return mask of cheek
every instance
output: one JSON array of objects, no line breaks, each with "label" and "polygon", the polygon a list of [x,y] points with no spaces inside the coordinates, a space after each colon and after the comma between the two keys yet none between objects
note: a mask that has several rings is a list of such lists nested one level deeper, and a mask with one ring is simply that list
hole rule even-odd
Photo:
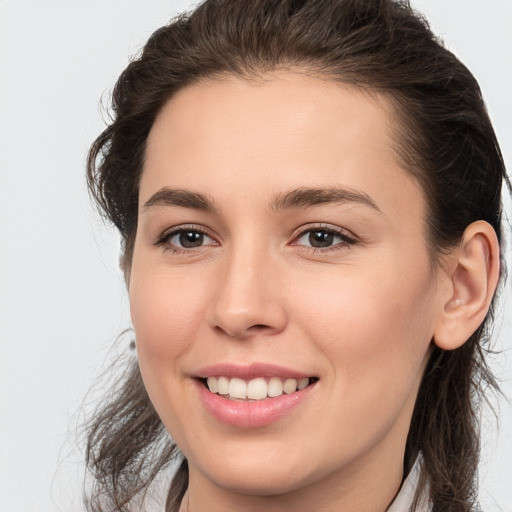
[{"label": "cheek", "polygon": [[135,251],[131,277],[129,294],[132,319],[137,338],[137,343],[144,347],[145,351],[163,353],[167,351],[171,354],[178,354],[187,347],[191,332],[199,326],[198,318],[202,316],[202,299],[204,302],[204,290],[201,284],[205,280],[200,278],[192,279],[186,273],[186,269],[170,272],[168,268],[162,263],[144,255],[137,257],[137,251]]},{"label": "cheek", "polygon": [[325,281],[317,279],[308,293],[302,294],[301,312],[299,316],[308,321],[302,325],[319,346],[330,367],[336,385],[344,395],[353,398],[355,402],[368,405],[369,409],[360,408],[362,414],[372,414],[372,407],[388,406],[393,402],[398,406],[404,403],[422,370],[433,333],[433,304],[432,281],[428,265],[420,272],[409,274],[406,267],[398,265],[392,271],[380,272],[377,267],[363,276],[354,269],[338,274],[334,273]]},{"label": "cheek", "polygon": [[357,347],[364,348],[361,344],[376,348],[388,342],[399,347],[401,339],[393,339],[393,333],[421,333],[432,328],[433,318],[434,295],[433,291],[434,283],[428,267],[419,265],[413,268],[398,264],[392,268],[388,265],[384,272],[375,264],[372,269],[346,268],[313,275],[308,279],[307,274],[297,281],[302,283],[300,295],[297,288],[293,289],[300,311],[298,317],[304,316],[311,320],[311,325],[316,326],[334,336],[338,335],[344,339],[346,334],[357,343]]},{"label": "cheek", "polygon": [[181,448],[186,450],[189,426],[187,422],[189,414],[187,401],[182,399],[189,391],[190,382],[184,378],[182,369],[183,361],[190,357],[193,346],[192,340],[199,338],[201,307],[199,300],[202,294],[187,280],[175,279],[164,273],[155,273],[154,269],[155,265],[134,265],[130,287],[130,304],[135,335],[139,366],[146,390],[153,405],[166,428]]},{"label": "cheek", "polygon": [[130,306],[140,368],[145,385],[153,403],[158,410],[159,403],[168,403],[170,396],[174,396],[177,388],[181,383],[180,363],[187,355],[192,346],[191,340],[196,339],[201,326],[200,318],[204,316],[200,300],[203,294],[195,285],[186,279],[177,279],[165,272],[154,271],[158,266],[134,260],[130,288]]}]

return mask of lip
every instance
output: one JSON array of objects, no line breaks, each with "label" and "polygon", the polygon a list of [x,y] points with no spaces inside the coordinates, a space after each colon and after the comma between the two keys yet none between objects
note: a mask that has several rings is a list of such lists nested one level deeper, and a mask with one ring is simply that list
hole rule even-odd
[{"label": "lip", "polygon": [[223,363],[210,365],[203,367],[193,376],[197,378],[205,379],[211,376],[225,376],[229,378],[237,377],[245,380],[249,380],[260,377],[277,377],[301,379],[307,377],[314,377],[314,375],[308,374],[285,367],[272,364],[255,362],[248,365],[242,365],[231,363]]},{"label": "lip", "polygon": [[200,400],[208,413],[220,423],[231,426],[245,429],[266,427],[293,413],[295,409],[305,402],[316,388],[317,382],[311,384],[302,390],[289,394],[284,394],[276,397],[253,401],[242,401],[230,400],[208,390],[203,380],[194,379]]}]

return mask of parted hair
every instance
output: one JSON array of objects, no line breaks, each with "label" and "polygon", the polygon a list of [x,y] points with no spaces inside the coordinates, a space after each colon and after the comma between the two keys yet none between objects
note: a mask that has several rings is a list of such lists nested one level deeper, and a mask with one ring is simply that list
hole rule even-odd
[{"label": "parted hair", "polygon": [[[161,107],[179,90],[198,81],[229,75],[250,79],[278,69],[298,70],[386,95],[393,107],[397,143],[396,152],[404,167],[418,180],[427,202],[426,237],[434,269],[440,255],[451,250],[461,241],[466,226],[477,220],[486,220],[501,238],[501,184],[508,181],[501,153],[474,75],[433,35],[426,20],[411,8],[407,0],[206,0],[191,12],[180,15],[154,33],[117,80],[111,99],[111,121],[90,148],[87,166],[88,186],[103,215],[118,228],[122,239],[121,265],[128,283],[137,224],[138,194],[148,134]],[[406,446],[404,469],[406,473],[420,451],[423,458],[418,494],[427,493],[433,512],[466,512],[477,503],[477,469],[479,458],[479,412],[486,390],[498,387],[485,361],[492,307],[484,322],[462,347],[449,352],[434,346],[418,394]],[[131,362],[89,422],[86,453],[88,470],[94,482],[84,497],[89,511],[125,511],[145,494],[153,481],[174,463],[178,468],[166,490],[166,512],[176,512],[188,485],[188,464],[165,430],[146,393],[136,360]]]}]

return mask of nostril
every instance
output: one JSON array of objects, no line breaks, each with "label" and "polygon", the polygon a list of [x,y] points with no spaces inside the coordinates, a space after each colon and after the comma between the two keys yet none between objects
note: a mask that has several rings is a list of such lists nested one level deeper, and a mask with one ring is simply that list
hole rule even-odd
[{"label": "nostril", "polygon": [[263,324],[255,324],[251,326],[246,330],[246,336],[263,335],[271,334],[274,330],[271,326]]}]

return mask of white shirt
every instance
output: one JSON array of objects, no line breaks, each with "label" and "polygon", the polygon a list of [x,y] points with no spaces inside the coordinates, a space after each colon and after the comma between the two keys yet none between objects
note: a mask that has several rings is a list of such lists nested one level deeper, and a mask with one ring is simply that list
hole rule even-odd
[{"label": "white shirt", "polygon": [[[421,471],[422,459],[421,455],[419,455],[416,460],[414,465],[409,474],[403,483],[399,492],[392,504],[388,507],[387,512],[409,512],[414,499],[414,498],[419,481]],[[429,512],[430,508],[426,502],[426,499],[421,499],[415,512]]]}]

